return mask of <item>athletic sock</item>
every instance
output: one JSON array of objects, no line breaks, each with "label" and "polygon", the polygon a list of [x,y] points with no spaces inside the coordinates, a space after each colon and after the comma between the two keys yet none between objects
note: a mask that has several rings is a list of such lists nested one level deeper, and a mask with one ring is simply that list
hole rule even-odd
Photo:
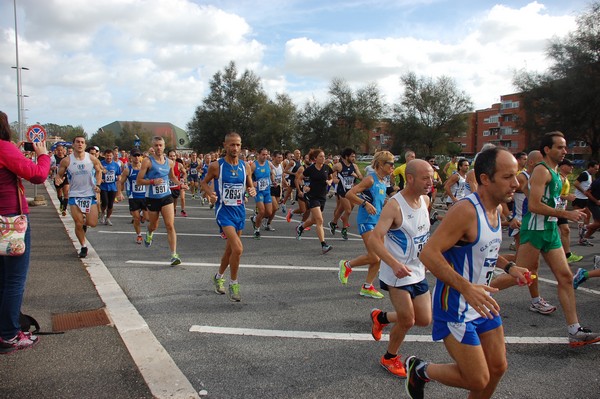
[{"label": "athletic sock", "polygon": [[377,317],[377,321],[382,324],[388,324],[390,323],[387,317],[387,312],[381,312]]},{"label": "athletic sock", "polygon": [[387,360],[393,359],[393,358],[397,357],[397,354],[392,354],[386,351],[385,355],[384,353],[384,358]]},{"label": "athletic sock", "polygon": [[569,258],[570,257],[572,253],[570,252],[566,253],[565,252],[566,258]]},{"label": "athletic sock", "polygon": [[580,326],[579,322],[574,324],[568,325],[568,330],[569,334],[575,334],[579,330]]},{"label": "athletic sock", "polygon": [[415,368],[415,372],[419,378],[429,381],[430,379],[426,371],[428,364],[427,362],[422,362],[420,365]]},{"label": "athletic sock", "polygon": [[216,279],[220,279],[223,278],[223,274],[216,273],[215,276]]}]

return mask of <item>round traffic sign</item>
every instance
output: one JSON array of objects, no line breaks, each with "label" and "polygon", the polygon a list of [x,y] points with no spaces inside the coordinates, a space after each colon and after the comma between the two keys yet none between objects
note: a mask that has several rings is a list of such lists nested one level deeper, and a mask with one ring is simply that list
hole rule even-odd
[{"label": "round traffic sign", "polygon": [[41,142],[45,140],[46,138],[46,132],[43,126],[39,125],[33,125],[31,126],[30,126],[27,132],[27,136],[30,142]]}]

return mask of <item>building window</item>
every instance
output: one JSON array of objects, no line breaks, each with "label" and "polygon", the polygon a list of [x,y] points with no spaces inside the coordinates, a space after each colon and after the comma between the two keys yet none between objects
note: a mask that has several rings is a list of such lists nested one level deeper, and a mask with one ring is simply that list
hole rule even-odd
[{"label": "building window", "polygon": [[500,115],[495,115],[484,119],[484,123],[498,123],[500,118]]},{"label": "building window", "polygon": [[519,101],[515,101],[510,100],[506,101],[502,101],[501,106],[501,108],[502,110],[507,109],[518,108],[520,104]]},{"label": "building window", "polygon": [[518,142],[516,141],[511,141],[510,146],[510,147],[514,148],[518,148]]},{"label": "building window", "polygon": [[511,127],[501,127],[500,131],[502,135],[512,135],[513,131]]},{"label": "building window", "polygon": [[484,130],[483,132],[483,136],[488,136],[490,135],[490,131],[488,130]]}]

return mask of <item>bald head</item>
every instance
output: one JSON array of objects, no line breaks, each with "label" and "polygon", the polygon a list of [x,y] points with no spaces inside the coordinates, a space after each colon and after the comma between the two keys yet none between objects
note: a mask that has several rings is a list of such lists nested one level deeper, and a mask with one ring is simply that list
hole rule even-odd
[{"label": "bald head", "polygon": [[418,197],[418,196],[427,194],[431,189],[433,182],[433,169],[429,162],[420,159],[416,159],[406,164],[406,169],[405,171],[407,183],[403,192]]},{"label": "bald head", "polygon": [[411,175],[415,176],[422,173],[428,173],[429,171],[433,171],[432,167],[430,163],[424,160],[419,159],[415,159],[411,162],[407,163],[405,173],[407,175]]},{"label": "bald head", "polygon": [[539,163],[543,161],[543,157],[542,153],[538,150],[532,150],[528,155],[527,167],[528,171],[532,171],[535,166]]}]

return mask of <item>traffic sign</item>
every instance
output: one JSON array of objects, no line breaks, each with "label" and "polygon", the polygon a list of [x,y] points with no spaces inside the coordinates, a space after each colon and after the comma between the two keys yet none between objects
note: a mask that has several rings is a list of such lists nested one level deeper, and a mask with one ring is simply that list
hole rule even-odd
[{"label": "traffic sign", "polygon": [[33,125],[31,126],[30,126],[27,132],[27,136],[30,142],[41,142],[45,140],[46,138],[46,132],[43,126],[39,125]]}]

